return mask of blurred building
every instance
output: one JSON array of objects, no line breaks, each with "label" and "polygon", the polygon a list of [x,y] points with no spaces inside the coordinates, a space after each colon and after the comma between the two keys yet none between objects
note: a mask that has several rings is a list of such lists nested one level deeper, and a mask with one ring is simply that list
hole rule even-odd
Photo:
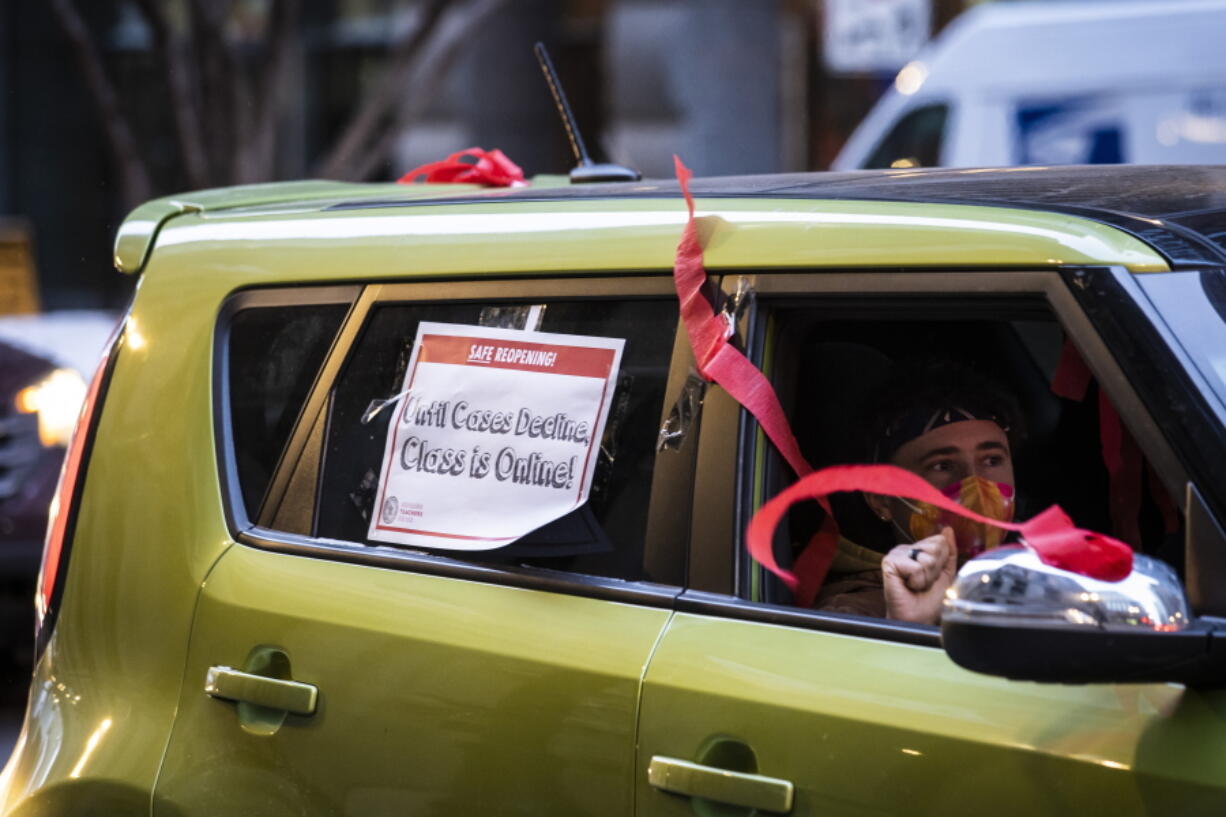
[{"label": "blurred building", "polygon": [[[669,175],[674,152],[703,175],[823,169],[899,68],[900,60],[958,13],[967,0],[510,0],[473,31],[439,31],[440,55],[407,73],[389,121],[402,124],[377,162],[350,163],[350,172],[369,178],[394,178],[408,168],[471,145],[501,148],[529,172],[564,172],[573,162],[530,46],[537,40],[547,42],[593,154],[636,167],[649,176]],[[122,182],[97,105],[98,94],[80,69],[81,45],[70,40],[51,7],[68,0],[6,0],[0,14],[0,216],[20,216],[31,226],[41,301],[48,308],[122,305],[132,283],[110,272],[110,240],[126,209]],[[303,0],[289,55],[293,88],[281,109],[273,158],[253,171],[271,178],[300,178],[318,173],[320,160],[352,119],[355,107],[376,88],[390,52],[427,6],[426,0]],[[160,195],[195,186],[183,164],[165,66],[156,53],[156,38],[130,0],[75,0],[76,7],[117,92],[117,103],[132,125],[133,140],[149,168],[151,194]],[[230,32],[239,60],[259,60],[255,39],[270,0],[236,2]],[[181,24],[187,3],[171,1],[171,24]],[[483,0],[454,0],[451,7],[476,6]]]}]

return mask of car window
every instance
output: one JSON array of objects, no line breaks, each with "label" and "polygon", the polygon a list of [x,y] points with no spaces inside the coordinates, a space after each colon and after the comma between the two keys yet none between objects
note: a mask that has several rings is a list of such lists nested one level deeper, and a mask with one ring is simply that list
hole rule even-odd
[{"label": "car window", "polygon": [[911,110],[898,121],[876,147],[864,165],[866,169],[939,166],[949,106],[943,104],[934,104]]},{"label": "car window", "polygon": [[[624,579],[644,579],[643,548],[658,432],[677,319],[676,303],[664,298],[656,300],[564,300],[541,303],[539,332],[625,339],[625,343],[588,500],[584,505],[507,546],[485,551],[436,550],[440,554],[484,563],[530,565]],[[398,395],[421,322],[485,326],[513,326],[526,315],[522,308],[488,303],[390,303],[375,305],[330,393],[313,536],[379,546],[367,538],[392,410],[371,412],[371,406]]]},{"label": "car window", "polygon": [[[1062,506],[1079,526],[1115,535],[1182,570],[1183,524],[1178,510],[1126,428],[1119,449],[1136,470],[1121,477],[1109,473],[1104,454],[1107,438],[1097,384],[1091,379],[1084,395],[1071,398],[1052,393],[1067,356],[1065,328],[1040,299],[994,303],[970,297],[905,302],[884,298],[850,307],[845,301],[782,302],[760,301],[767,318],[760,342],[797,437],[813,467],[890,460],[879,456],[875,415],[901,389],[914,389],[916,381],[907,377],[907,368],[938,372],[952,368],[962,377],[980,378],[992,394],[1005,394],[1013,405],[1006,431],[1012,451],[1014,520],[1026,520],[1054,503]],[[829,612],[882,616],[880,557],[906,537],[899,533],[899,516],[883,514],[861,494],[847,493],[831,497],[842,540],[815,608]],[[775,539],[775,559],[784,566],[794,565],[820,528],[823,515],[815,503],[804,503],[789,513]],[[743,553],[738,594],[747,599],[790,606],[795,603],[791,594]],[[759,486],[757,496],[743,496],[744,507],[754,508],[794,479],[770,448],[755,473],[742,474],[742,486]],[[860,593],[875,594],[872,605],[843,604]],[[753,468],[755,457],[741,455],[742,467]]]},{"label": "car window", "polygon": [[339,304],[295,305],[242,309],[233,316],[229,332],[228,355],[230,416],[238,480],[247,516],[252,519],[256,517],[275,466],[317,372],[344,316],[347,307]]},{"label": "car window", "polygon": [[1091,94],[1071,97],[1020,100],[1015,110],[1016,136],[1015,163],[1025,165],[1093,164],[1118,164],[1135,154],[1135,149],[1127,144],[1128,103],[1114,95]]},{"label": "car window", "polygon": [[1217,397],[1220,407],[1226,407],[1226,272],[1219,270],[1177,273],[1155,276],[1138,276],[1138,282],[1155,305],[1181,345],[1193,359],[1197,369]]}]

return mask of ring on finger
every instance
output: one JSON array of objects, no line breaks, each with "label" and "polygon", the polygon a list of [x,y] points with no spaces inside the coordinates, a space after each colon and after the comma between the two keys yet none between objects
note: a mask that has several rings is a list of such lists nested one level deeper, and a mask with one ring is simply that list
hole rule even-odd
[{"label": "ring on finger", "polygon": [[912,560],[918,561],[918,556],[923,552],[918,548],[912,548],[909,555]]}]

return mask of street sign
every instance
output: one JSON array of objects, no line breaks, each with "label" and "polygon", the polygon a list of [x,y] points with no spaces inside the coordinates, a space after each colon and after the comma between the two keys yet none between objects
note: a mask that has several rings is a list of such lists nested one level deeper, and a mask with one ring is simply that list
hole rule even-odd
[{"label": "street sign", "polygon": [[893,73],[910,61],[929,38],[932,17],[931,0],[824,0],[823,51],[827,69],[835,73]]}]

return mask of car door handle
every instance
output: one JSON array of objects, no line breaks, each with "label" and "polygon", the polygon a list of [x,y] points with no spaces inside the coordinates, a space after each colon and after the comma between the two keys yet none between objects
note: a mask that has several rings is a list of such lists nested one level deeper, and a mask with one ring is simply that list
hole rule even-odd
[{"label": "car door handle", "polygon": [[309,684],[239,671],[227,666],[213,666],[206,672],[205,691],[211,697],[247,703],[300,715],[312,715],[317,710],[318,688]]},{"label": "car door handle", "polygon": [[663,791],[739,806],[780,813],[788,813],[793,806],[794,786],[790,781],[754,774],[742,773],[668,757],[654,756],[649,763],[648,780],[650,785]]}]

